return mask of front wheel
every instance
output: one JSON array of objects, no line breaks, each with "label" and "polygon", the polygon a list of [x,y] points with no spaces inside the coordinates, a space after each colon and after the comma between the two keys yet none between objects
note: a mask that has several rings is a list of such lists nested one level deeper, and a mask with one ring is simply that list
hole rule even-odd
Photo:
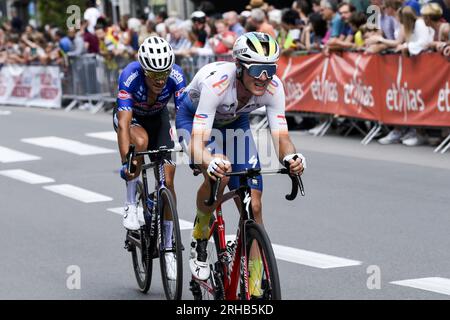
[{"label": "front wheel", "polygon": [[244,271],[241,272],[241,299],[281,300],[281,292],[278,271],[275,256],[268,236],[264,229],[256,223],[246,224],[245,230],[246,244],[245,242],[246,254],[246,267],[240,270],[246,270],[248,274],[244,274]]},{"label": "front wheel", "polygon": [[[150,287],[152,278],[152,263],[153,261],[151,255],[151,243],[148,231],[145,227],[135,231],[127,231],[127,240],[129,248],[131,252],[134,272],[140,291],[144,293],[147,293]],[[136,200],[138,204],[138,210],[146,210],[146,199],[141,181],[137,183]]]},{"label": "front wheel", "polygon": [[161,189],[160,194],[160,201],[159,205],[160,211],[160,229],[159,247],[161,272],[163,285],[166,297],[169,300],[180,300],[182,296],[183,269],[182,268],[183,264],[182,255],[183,246],[182,245],[181,236],[178,217],[175,202],[171,192],[167,189]]}]

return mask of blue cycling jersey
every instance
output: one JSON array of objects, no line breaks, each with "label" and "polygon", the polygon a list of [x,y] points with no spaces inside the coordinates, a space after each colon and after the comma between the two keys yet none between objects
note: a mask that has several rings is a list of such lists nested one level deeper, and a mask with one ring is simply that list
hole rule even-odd
[{"label": "blue cycling jersey", "polygon": [[119,77],[119,81],[117,101],[117,111],[132,111],[133,115],[142,116],[146,116],[153,115],[163,110],[173,95],[176,109],[179,107],[181,94],[186,86],[186,81],[182,70],[180,66],[174,64],[170,75],[162,91],[157,97],[156,102],[152,105],[148,104],[147,87],[144,72],[138,61],[128,64]]}]

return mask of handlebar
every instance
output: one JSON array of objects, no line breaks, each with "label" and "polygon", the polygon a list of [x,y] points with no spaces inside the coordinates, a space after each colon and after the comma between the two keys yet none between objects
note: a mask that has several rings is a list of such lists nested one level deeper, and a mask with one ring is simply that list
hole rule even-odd
[{"label": "handlebar", "polygon": [[168,149],[167,147],[163,146],[161,147],[157,150],[151,150],[135,152],[135,146],[134,144],[130,144],[128,152],[126,156],[127,162],[127,168],[128,172],[132,174],[136,171],[136,167],[133,163],[133,160],[138,156],[148,155],[152,154],[156,154],[161,155],[174,152],[183,152],[183,150],[181,149]]},{"label": "handlebar", "polygon": [[[285,195],[286,200],[292,201],[297,197],[299,189],[301,195],[305,196],[304,186],[301,178],[299,174],[293,175],[290,174],[289,169],[285,168],[280,169],[276,170],[269,170],[263,171],[259,168],[255,169],[251,168],[239,172],[235,172],[225,173],[225,176],[231,177],[232,176],[244,176],[247,178],[253,178],[259,175],[268,174],[286,174],[290,177],[292,185],[290,194]],[[216,180],[210,179],[211,188],[210,191],[210,195],[208,199],[204,201],[205,206],[210,206],[217,201],[217,195],[219,186],[221,182],[221,178],[217,178]]]}]

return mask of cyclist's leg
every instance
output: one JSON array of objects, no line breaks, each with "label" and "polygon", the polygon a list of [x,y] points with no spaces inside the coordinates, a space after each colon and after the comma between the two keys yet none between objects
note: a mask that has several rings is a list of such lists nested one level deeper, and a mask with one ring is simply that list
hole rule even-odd
[{"label": "cyclist's leg", "polygon": [[[137,185],[143,159],[142,157],[137,157],[136,178],[126,182],[126,198],[124,212],[124,226],[129,229],[139,229],[139,224],[137,218],[137,208],[136,197]],[[130,143],[136,145],[136,151],[142,151],[146,150],[148,142],[148,135],[146,131],[134,116],[131,121],[130,128]],[[116,132],[118,131],[118,116],[116,110],[114,110],[113,115],[113,125]],[[133,210],[131,215],[128,214],[130,206]]]},{"label": "cyclist's leg", "polygon": [[[160,124],[157,134],[157,139],[155,149],[157,149],[163,146],[170,148],[174,148],[174,143],[172,139],[169,112],[167,108],[165,108],[161,111],[159,120]],[[169,154],[164,158],[170,163],[166,163],[164,167],[165,173],[166,186],[171,192],[176,203],[176,195],[174,185],[174,178],[176,169],[175,164],[172,160],[171,154]]]},{"label": "cyclist's leg", "polygon": [[[208,207],[204,205],[203,201],[209,198],[211,185],[210,187],[209,177],[204,169],[202,169],[204,180],[197,193],[197,206],[196,215],[192,237],[189,264],[192,274],[201,280],[205,280],[209,277],[210,271],[209,265],[207,261],[207,246],[209,234],[209,223],[214,207]],[[192,128],[195,111],[187,93],[184,93],[184,97],[176,116],[176,128],[180,143],[185,151],[190,155],[190,144]],[[222,194],[228,179],[224,179],[219,191]],[[215,154],[219,156],[225,157],[221,154]]]}]

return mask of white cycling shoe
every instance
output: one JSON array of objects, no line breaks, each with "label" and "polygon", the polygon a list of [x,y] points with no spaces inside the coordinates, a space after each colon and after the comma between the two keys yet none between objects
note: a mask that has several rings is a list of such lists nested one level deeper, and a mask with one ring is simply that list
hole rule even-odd
[{"label": "white cycling shoe", "polygon": [[125,208],[124,209],[123,221],[123,225],[126,229],[135,231],[140,229],[140,225],[138,219],[138,208],[137,204],[127,204]]},{"label": "white cycling shoe", "polygon": [[172,252],[166,252],[165,254],[166,272],[167,278],[170,280],[176,280],[177,278],[177,274],[176,270],[177,266],[176,265],[176,261],[175,254]]},{"label": "white cycling shoe", "polygon": [[190,269],[193,276],[200,280],[207,280],[210,275],[210,268],[207,257],[207,248],[208,240],[204,239],[205,240],[198,240],[192,239],[189,263]]}]

